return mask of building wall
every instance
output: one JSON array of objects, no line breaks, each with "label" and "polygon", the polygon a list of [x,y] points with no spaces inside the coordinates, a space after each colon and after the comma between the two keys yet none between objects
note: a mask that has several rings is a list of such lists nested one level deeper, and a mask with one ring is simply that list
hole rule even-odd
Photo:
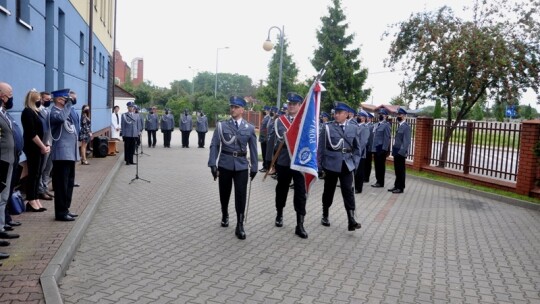
[{"label": "building wall", "polygon": [[[112,52],[113,37],[109,36],[104,38],[98,37],[97,32],[93,37],[93,49],[96,55],[89,59],[89,42],[88,11],[89,7],[84,11],[83,1],[77,0],[28,0],[28,6],[24,7],[28,14],[25,22],[20,22],[17,17],[16,6],[16,1],[3,1],[4,6],[0,7],[0,28],[2,33],[0,37],[0,81],[8,82],[13,87],[14,95],[14,107],[11,111],[15,117],[20,117],[20,113],[24,107],[24,98],[27,92],[34,88],[39,91],[52,91],[62,88],[69,88],[77,92],[78,102],[75,107],[80,113],[81,106],[88,103],[88,68],[92,67],[92,129],[96,131],[109,126],[110,122],[110,109],[107,105],[109,86],[109,69]],[[104,1],[111,2],[113,7],[116,0]],[[4,12],[8,10],[11,14]]]},{"label": "building wall", "polygon": [[119,82],[115,84],[121,85],[125,83],[129,78],[129,76],[131,73],[131,69],[123,59],[121,53],[117,50],[115,50],[114,55],[115,73],[115,77],[118,81]]},{"label": "building wall", "polygon": [[144,62],[142,58],[136,58],[132,60],[132,66],[131,64],[132,70],[132,83],[136,86],[142,83],[143,81],[144,69]]}]

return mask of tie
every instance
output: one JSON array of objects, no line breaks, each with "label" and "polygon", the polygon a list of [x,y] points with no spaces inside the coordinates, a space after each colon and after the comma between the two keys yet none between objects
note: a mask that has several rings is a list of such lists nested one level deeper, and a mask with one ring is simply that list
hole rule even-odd
[{"label": "tie", "polygon": [[238,128],[238,121],[235,120],[235,124],[237,130]]},{"label": "tie", "polygon": [[345,125],[344,127],[344,125],[340,125],[340,126],[342,130],[343,132],[344,130]]},{"label": "tie", "polygon": [[119,117],[117,113],[115,113],[117,120],[117,124],[121,123],[119,121]]}]

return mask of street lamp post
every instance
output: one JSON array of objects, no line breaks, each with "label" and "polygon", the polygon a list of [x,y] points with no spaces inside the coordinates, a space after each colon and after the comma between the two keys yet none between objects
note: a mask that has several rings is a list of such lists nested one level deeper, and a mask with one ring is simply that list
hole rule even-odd
[{"label": "street lamp post", "polygon": [[280,109],[281,90],[282,80],[282,75],[283,53],[283,47],[284,27],[283,25],[281,29],[275,26],[273,26],[268,30],[268,34],[267,39],[263,44],[263,49],[267,51],[271,51],[272,50],[274,46],[270,39],[270,33],[272,29],[276,29],[279,31],[280,35],[280,43],[281,47],[280,54],[279,71],[278,78],[278,83],[277,104],[277,108]]},{"label": "street lamp post", "polygon": [[187,67],[192,71],[192,88],[191,93],[193,96],[194,92],[194,72],[196,71],[198,72],[199,70],[194,68],[190,66]]},{"label": "street lamp post", "polygon": [[225,47],[217,48],[216,51],[216,66],[215,83],[215,98],[217,98],[218,78],[218,69],[219,55],[219,51],[224,49],[228,49],[229,47],[227,46]]}]

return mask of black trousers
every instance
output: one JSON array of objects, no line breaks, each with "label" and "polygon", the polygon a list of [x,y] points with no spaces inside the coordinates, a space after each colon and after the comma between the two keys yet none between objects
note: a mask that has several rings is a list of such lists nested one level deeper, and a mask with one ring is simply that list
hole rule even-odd
[{"label": "black trousers", "polygon": [[366,151],[366,157],[364,167],[364,173],[363,177],[364,182],[369,182],[370,177],[372,168],[373,156],[373,152]]},{"label": "black trousers", "polygon": [[244,214],[245,210],[246,202],[246,197],[248,178],[248,170],[237,171],[233,171],[218,167],[219,175],[218,181],[219,187],[219,192],[222,211],[223,214],[228,214],[228,206],[232,188],[234,181],[235,197],[235,209],[237,214]]},{"label": "black trousers", "polygon": [[263,167],[264,169],[268,169],[269,165],[270,164],[266,161],[266,157],[267,143],[265,139],[263,142],[260,142],[262,157],[263,163]]},{"label": "black trousers", "polygon": [[355,210],[355,199],[353,189],[353,177],[354,171],[349,171],[345,163],[343,161],[341,172],[336,172],[325,170],[324,188],[322,198],[323,208],[330,208],[333,202],[333,199],[337,184],[339,178],[341,191],[346,211],[347,210]]},{"label": "black trousers", "polygon": [[75,161],[53,160],[52,178],[52,182],[55,193],[54,194],[55,216],[60,217],[68,214],[70,206],[71,206],[74,182],[75,178]]},{"label": "black trousers", "polygon": [[137,137],[124,137],[124,152],[125,156],[124,158],[127,163],[133,163],[133,157],[135,153],[136,143]]},{"label": "black trousers", "polygon": [[162,130],[164,143],[164,147],[170,147],[171,137],[172,130]]},{"label": "black trousers", "polygon": [[395,155],[394,158],[394,165],[396,178],[394,184],[395,188],[403,190],[405,189],[406,168],[405,163],[406,158],[400,155]]},{"label": "black trousers", "polygon": [[41,180],[42,164],[42,156],[39,150],[31,149],[27,149],[25,153],[27,157],[27,164],[28,172],[26,184],[26,200],[30,201],[38,199],[38,193],[39,185]]},{"label": "black trousers", "polygon": [[189,140],[190,132],[192,131],[181,131],[182,141],[182,147],[186,147],[187,149],[189,146]]},{"label": "black trousers", "polygon": [[198,134],[198,147],[200,148],[204,148],[205,144],[205,138],[206,132],[197,132]]},{"label": "black trousers", "polygon": [[382,152],[378,152],[374,153],[375,165],[375,171],[376,183],[380,184],[380,185],[384,186],[385,177],[386,165],[386,151],[380,151]]},{"label": "black trousers", "polygon": [[276,164],[275,165],[277,176],[276,195],[275,202],[277,210],[281,210],[285,207],[289,190],[290,181],[294,181],[294,196],[293,200],[294,208],[297,214],[304,216],[306,215],[306,204],[307,198],[305,185],[305,181],[304,177],[301,172],[291,169],[287,166],[283,166]]},{"label": "black trousers", "polygon": [[355,190],[357,192],[363,192],[364,174],[365,170],[366,158],[361,158],[358,166],[355,172],[355,180],[354,178]]},{"label": "black trousers", "polygon": [[157,143],[156,134],[156,130],[147,130],[148,140],[148,147],[155,147],[156,143]]}]

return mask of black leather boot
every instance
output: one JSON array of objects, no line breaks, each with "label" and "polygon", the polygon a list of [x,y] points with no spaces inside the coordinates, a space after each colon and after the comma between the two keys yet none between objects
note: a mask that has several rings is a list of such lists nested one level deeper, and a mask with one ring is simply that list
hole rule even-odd
[{"label": "black leather boot", "polygon": [[222,216],[221,227],[228,227],[229,225],[229,217],[227,212],[222,212]]},{"label": "black leather boot", "polygon": [[347,210],[348,224],[348,231],[353,231],[361,228],[361,224],[357,222],[356,221],[354,217],[354,210]]},{"label": "black leather boot", "polygon": [[278,227],[282,227],[283,225],[283,212],[282,208],[280,211],[278,208],[275,222],[275,225]]},{"label": "black leather boot", "polygon": [[304,216],[297,213],[297,225],[295,230],[295,234],[302,238],[307,239],[308,237],[308,235],[303,226],[304,220]]},{"label": "black leather boot", "polygon": [[325,226],[329,227],[330,226],[329,215],[329,209],[323,207],[323,213],[321,221],[321,223],[324,227]]},{"label": "black leather boot", "polygon": [[246,235],[244,229],[243,223],[244,219],[244,214],[238,214],[237,217],[237,224],[235,234],[239,239],[246,239]]}]

